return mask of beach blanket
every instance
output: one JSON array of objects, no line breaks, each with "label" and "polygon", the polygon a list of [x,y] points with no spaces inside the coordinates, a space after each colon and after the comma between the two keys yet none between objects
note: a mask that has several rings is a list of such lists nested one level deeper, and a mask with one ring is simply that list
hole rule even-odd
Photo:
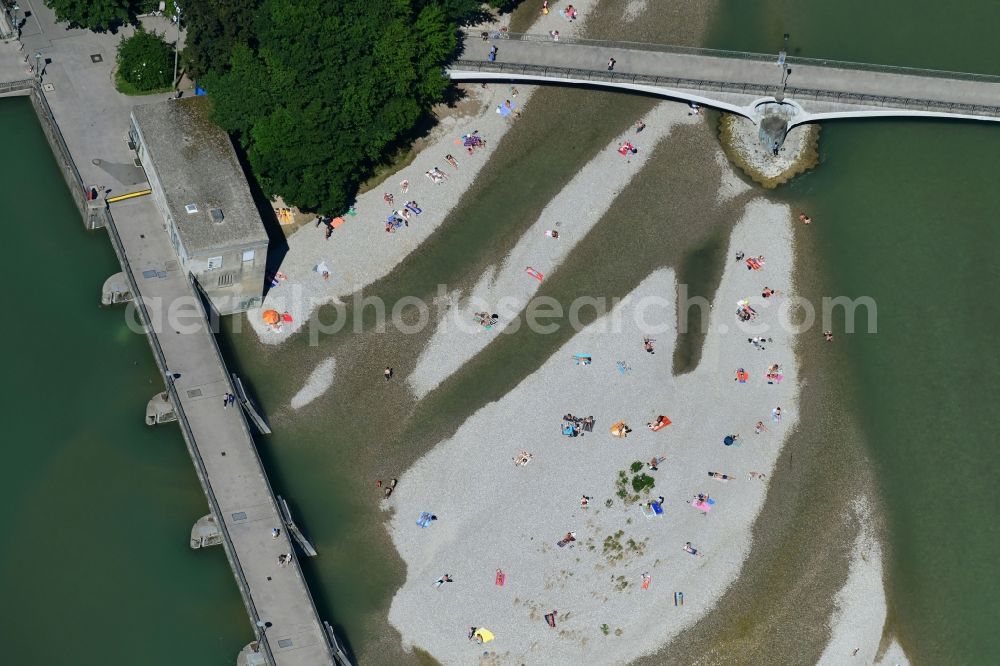
[{"label": "beach blanket", "polygon": [[414,202],[409,202],[406,204],[406,208],[407,208],[415,214],[419,216],[422,212],[422,209],[416,206]]},{"label": "beach blanket", "polygon": [[543,274],[535,269],[529,266],[530,267],[526,267],[525,272],[530,276],[534,278],[540,282],[543,280]]},{"label": "beach blanket", "polygon": [[502,570],[498,569],[496,572],[495,581],[495,585],[500,587],[504,586],[506,578],[506,574]]},{"label": "beach blanket", "polygon": [[651,583],[652,577],[648,574],[643,574],[642,589],[644,590],[648,590]]},{"label": "beach blanket", "polygon": [[660,503],[656,501],[652,501],[642,505],[641,508],[643,514],[648,520],[663,515],[663,509]]},{"label": "beach blanket", "polygon": [[692,506],[706,514],[711,511],[715,502],[713,499],[709,498],[707,501],[695,500],[692,504]]},{"label": "beach blanket", "polygon": [[568,423],[564,423],[562,427],[562,434],[569,437],[573,437],[575,433],[574,425]]},{"label": "beach blanket", "polygon": [[544,617],[546,622],[551,628],[555,628],[556,626],[555,616],[555,612],[550,613],[546,613]]},{"label": "beach blanket", "polygon": [[661,415],[657,417],[657,421],[653,423],[651,430],[655,432],[660,430],[664,428],[672,423],[670,419],[665,416]]},{"label": "beach blanket", "polygon": [[428,512],[422,512],[416,522],[416,524],[422,528],[426,528],[431,524],[432,520],[432,514]]}]

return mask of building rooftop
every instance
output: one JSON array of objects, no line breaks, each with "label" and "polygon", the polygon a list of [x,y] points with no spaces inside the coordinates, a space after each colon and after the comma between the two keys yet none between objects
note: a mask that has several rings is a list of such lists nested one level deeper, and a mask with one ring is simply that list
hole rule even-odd
[{"label": "building rooftop", "polygon": [[141,134],[144,145],[164,192],[168,208],[177,228],[183,245],[190,256],[208,250],[218,250],[267,242],[267,234],[255,205],[244,173],[228,135],[208,119],[208,100],[202,96],[133,107],[132,114]]}]

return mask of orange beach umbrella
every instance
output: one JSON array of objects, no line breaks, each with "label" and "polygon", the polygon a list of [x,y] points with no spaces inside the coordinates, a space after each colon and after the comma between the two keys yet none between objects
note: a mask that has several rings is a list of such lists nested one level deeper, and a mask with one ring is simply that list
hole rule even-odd
[{"label": "orange beach umbrella", "polygon": [[271,309],[263,312],[262,317],[264,322],[270,325],[276,325],[280,320],[280,314],[275,310]]}]

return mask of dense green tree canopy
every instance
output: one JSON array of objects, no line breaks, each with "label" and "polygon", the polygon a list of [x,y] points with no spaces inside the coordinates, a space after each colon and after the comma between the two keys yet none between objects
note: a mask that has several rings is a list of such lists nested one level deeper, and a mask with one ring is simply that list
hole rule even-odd
[{"label": "dense green tree canopy", "polygon": [[186,71],[191,78],[196,79],[203,77],[213,71],[220,73],[228,70],[230,58],[237,44],[257,45],[254,29],[254,20],[263,0],[182,0],[182,20],[187,29],[184,54]]},{"label": "dense green tree canopy", "polygon": [[67,22],[76,27],[83,27],[102,32],[129,23],[137,8],[138,0],[45,0],[45,4],[54,11],[58,20]]},{"label": "dense green tree canopy", "polygon": [[139,29],[134,35],[120,42],[117,50],[118,77],[124,81],[135,91],[146,92],[170,87],[173,83],[173,48],[165,42],[162,36]]},{"label": "dense green tree canopy", "polygon": [[410,129],[429,106],[440,100],[449,84],[441,68],[458,44],[455,27],[439,2],[419,0],[262,0],[251,27],[254,37],[234,42],[226,69],[212,65],[204,78],[218,123],[239,138],[259,183],[268,195],[279,194],[293,205],[332,214],[343,213],[357,187],[389,145]]}]

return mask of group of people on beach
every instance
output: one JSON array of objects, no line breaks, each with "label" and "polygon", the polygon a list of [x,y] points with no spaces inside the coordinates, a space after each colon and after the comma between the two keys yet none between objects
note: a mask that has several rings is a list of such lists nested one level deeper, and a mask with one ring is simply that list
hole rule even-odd
[{"label": "group of people on beach", "polygon": [[592,432],[594,427],[595,421],[594,416],[581,417],[577,417],[571,414],[567,414],[563,416],[562,432],[565,436],[576,437],[588,432]]},{"label": "group of people on beach", "polygon": [[434,184],[442,184],[445,180],[449,179],[449,176],[437,167],[433,167],[433,168],[425,172],[425,176],[429,178]]},{"label": "group of people on beach", "polygon": [[480,325],[489,330],[499,322],[499,315],[495,313],[490,313],[483,311],[477,312],[474,315]]},{"label": "group of people on beach", "polygon": [[[727,484],[738,479],[734,472],[749,474],[747,479],[758,480],[765,480],[767,475],[763,472],[742,470],[730,466],[734,458],[727,458],[728,464],[721,459],[724,455],[732,455],[732,451],[720,452],[719,460],[711,462],[709,470],[702,466],[695,476],[701,481],[693,481],[698,485],[674,497],[671,501],[682,500],[690,491],[703,490],[690,496],[687,502],[707,516],[719,499],[726,500],[726,489],[717,489],[720,494],[714,497],[702,487],[704,477],[697,476],[707,472],[709,480]],[[565,436],[576,437],[593,430],[595,420],[593,416],[580,417],[567,412],[562,418],[562,431]],[[748,257],[741,251],[736,256],[736,262],[745,262],[748,270],[756,272],[764,269],[766,258],[762,255]],[[751,304],[749,298],[740,302],[736,315],[742,321],[752,321],[758,319],[758,312]],[[556,543],[557,547],[569,549],[580,546],[575,542],[585,537],[579,537],[575,531],[569,530]],[[767,366],[766,377],[768,384],[775,384],[781,381],[781,366],[777,363],[772,363]],[[765,422],[766,416],[753,423],[752,418],[745,424],[754,423],[753,432],[761,438],[753,438],[756,443],[765,438],[769,430]],[[699,548],[691,541],[685,541],[681,547],[679,540],[674,546],[683,549],[685,553],[699,557],[704,556],[700,546],[709,546],[699,542]],[[526,450],[522,450],[511,459],[517,468],[526,467],[533,459],[533,454]],[[482,326],[490,326],[496,323],[497,315],[482,311],[473,314]],[[658,455],[649,459],[645,466],[647,471],[654,473],[659,471],[667,457]],[[487,642],[492,639],[492,634],[484,633],[476,627],[471,627],[469,635],[470,639],[480,642]],[[757,349],[764,350],[766,345],[774,341],[770,338],[755,336],[747,340]],[[740,434],[725,435],[723,442],[726,447],[741,446]],[[579,502],[580,509],[589,509],[594,500],[590,494],[579,493]],[[643,336],[642,341],[643,349],[651,355],[655,353],[654,343],[655,339]],[[435,588],[447,587],[445,583],[454,582],[449,573],[434,580]],[[768,299],[781,293],[767,285],[761,289],[761,298]],[[775,406],[770,413],[773,423],[780,423],[782,414],[781,406]],[[736,373],[736,382],[747,383],[749,375],[744,368],[739,368]],[[656,431],[665,417],[660,416],[646,424],[649,431]],[[649,572],[642,572],[641,577],[643,589],[648,589],[652,581],[652,577]],[[623,436],[632,431],[622,420],[614,425],[611,433],[615,435],[614,428],[619,427]],[[578,364],[590,365],[592,360],[589,355],[583,363],[577,354],[574,358]],[[650,501],[650,505],[654,503],[661,507],[666,500],[662,496]],[[658,436],[651,433],[642,433],[637,436],[641,443],[645,437]],[[508,473],[524,474],[532,471],[512,471],[507,468]],[[626,142],[620,147],[626,147],[626,153],[632,146]],[[554,532],[550,537],[554,540],[558,533]],[[561,530],[572,525],[560,526]],[[767,314],[766,307],[763,311],[765,318]],[[644,466],[639,462],[639,471]],[[755,288],[759,288],[760,282],[757,282]],[[633,339],[631,344],[636,344],[637,340]],[[634,354],[639,352],[633,346]],[[758,277],[747,275],[755,280]],[[637,132],[643,130],[637,126]],[[633,572],[633,576],[642,569]],[[758,380],[757,387],[762,386]],[[552,237],[558,236],[553,232]],[[692,539],[694,534],[687,537]],[[603,498],[596,501],[602,502]]]}]

